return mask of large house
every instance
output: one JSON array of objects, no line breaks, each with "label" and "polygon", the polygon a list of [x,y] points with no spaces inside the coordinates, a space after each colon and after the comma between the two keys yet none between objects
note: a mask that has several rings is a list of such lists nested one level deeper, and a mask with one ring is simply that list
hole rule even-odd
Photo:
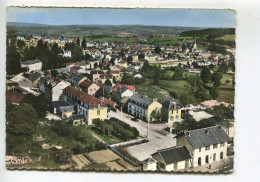
[{"label": "large house", "polygon": [[151,99],[140,94],[135,94],[130,97],[129,96],[128,105],[128,113],[136,117],[149,122],[153,120],[151,118],[151,114],[154,110],[155,111],[157,112],[161,110],[162,106],[159,102],[156,101],[156,99]]},{"label": "large house", "polygon": [[46,77],[42,77],[39,83],[39,87],[40,91],[44,94],[47,99],[47,100],[51,101],[55,101],[59,100],[60,97],[63,91],[63,89],[70,85],[70,83],[66,81],[55,78]]},{"label": "large house", "polygon": [[103,120],[107,119],[107,106],[99,99],[84,92],[74,88],[70,86],[67,86],[63,91],[63,95],[62,93],[61,99],[70,103],[77,104],[77,114],[86,116],[85,117],[88,125],[92,125],[94,119],[98,119]]},{"label": "large house", "polygon": [[213,162],[222,160],[226,158],[227,154],[227,146],[230,139],[229,137],[222,128],[221,126],[215,126],[211,127],[194,130],[188,131],[184,131],[182,135],[177,136],[177,145],[180,146],[185,146],[188,150],[189,152],[192,156],[192,167],[201,166],[199,165],[209,164]]},{"label": "large house", "polygon": [[29,60],[22,62],[21,61],[21,66],[22,68],[26,68],[27,70],[27,72],[36,71],[40,71],[42,68],[42,62],[40,60],[36,59],[34,60]]},{"label": "large house", "polygon": [[163,100],[161,103],[163,107],[167,109],[168,111],[168,123],[176,122],[177,121],[181,121],[181,109],[179,105],[176,104],[178,103],[173,102],[170,100]]},{"label": "large house", "polygon": [[73,74],[72,74],[68,76],[67,80],[71,85],[72,86],[76,88],[79,88],[80,83],[87,79],[87,78],[81,75]]},{"label": "large house", "polygon": [[92,81],[86,80],[84,80],[84,81],[80,83],[79,87],[81,88],[79,89],[91,95],[93,95],[98,91],[100,87],[96,84],[91,82]]}]

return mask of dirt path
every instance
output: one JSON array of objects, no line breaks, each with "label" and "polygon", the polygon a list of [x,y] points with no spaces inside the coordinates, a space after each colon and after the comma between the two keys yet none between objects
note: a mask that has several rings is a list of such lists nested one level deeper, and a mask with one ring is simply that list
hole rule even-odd
[{"label": "dirt path", "polygon": [[99,141],[104,144],[106,144],[106,142],[100,138],[95,134],[93,132],[92,136]]}]

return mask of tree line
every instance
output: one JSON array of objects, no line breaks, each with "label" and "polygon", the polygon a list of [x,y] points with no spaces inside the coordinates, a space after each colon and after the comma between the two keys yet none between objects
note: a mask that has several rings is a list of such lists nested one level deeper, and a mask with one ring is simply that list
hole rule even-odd
[{"label": "tree line", "polygon": [[128,140],[135,139],[139,136],[139,132],[138,131],[135,127],[131,127],[130,125],[123,122],[115,118],[110,118],[109,120],[107,119],[103,121],[102,121],[99,119],[92,120],[95,127],[95,131],[96,129],[100,134],[104,134],[108,136],[114,136],[122,140]]}]

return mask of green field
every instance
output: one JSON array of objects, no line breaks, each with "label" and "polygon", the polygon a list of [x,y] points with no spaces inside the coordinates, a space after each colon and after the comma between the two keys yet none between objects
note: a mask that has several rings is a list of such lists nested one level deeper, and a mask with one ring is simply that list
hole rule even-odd
[{"label": "green field", "polygon": [[160,37],[156,37],[149,39],[148,39],[147,43],[150,44],[161,45],[165,45],[167,44],[172,45],[176,43],[180,44],[181,46],[182,42],[183,41],[178,40],[179,38],[178,36],[172,35],[173,36]]},{"label": "green field", "polygon": [[[221,81],[222,83],[219,92],[219,96],[216,100],[232,103],[234,103],[234,89],[232,83],[232,75],[227,74],[223,74],[223,77]],[[169,92],[174,92],[179,96],[183,94],[188,94],[188,89],[184,86],[189,84],[184,80],[174,81],[176,80],[160,80],[159,83],[159,87]],[[136,85],[136,88],[139,93],[144,94],[151,98],[156,98],[160,100],[160,99],[164,98],[165,94],[166,93],[162,93],[158,87],[152,86],[153,79],[146,79],[145,83],[141,85]],[[190,75],[195,73],[185,73],[184,77],[186,77]],[[226,83],[225,84],[226,80],[230,80],[230,83]],[[211,86],[212,86],[212,83],[206,85]]]},{"label": "green field", "polygon": [[88,41],[92,41],[107,42],[121,42],[130,43],[134,43],[138,42],[138,39],[136,38],[128,38],[112,37],[102,37],[98,38],[92,37],[86,37],[84,38]]},{"label": "green field", "polygon": [[164,98],[165,94],[160,92],[160,89],[152,85],[153,81],[152,79],[146,79],[145,83],[139,85],[135,85],[136,89],[138,93],[144,94],[151,98],[156,98],[160,100],[160,99]]},{"label": "green field", "polygon": [[220,39],[227,41],[235,41],[235,35],[226,35],[218,38],[216,38],[217,40]]},{"label": "green field", "polygon": [[221,88],[219,92],[219,96],[218,96],[217,100],[226,102],[230,103],[234,103],[234,98],[235,94],[234,89],[227,90],[222,88]]},{"label": "green field", "polygon": [[178,96],[179,96],[184,93],[188,93],[187,89],[186,89],[185,85],[188,85],[187,81],[183,80],[173,81],[175,80],[160,80],[159,85],[159,87],[168,91],[169,92],[174,92],[178,94]]}]

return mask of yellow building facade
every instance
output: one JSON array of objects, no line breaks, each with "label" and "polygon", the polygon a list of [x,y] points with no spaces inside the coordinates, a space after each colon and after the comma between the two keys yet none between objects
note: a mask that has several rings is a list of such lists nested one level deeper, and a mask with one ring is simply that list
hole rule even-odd
[{"label": "yellow building facade", "polygon": [[168,123],[179,121],[181,120],[181,110],[179,109],[175,109],[177,110],[169,110],[168,115]]},{"label": "yellow building facade", "polygon": [[87,114],[88,125],[92,125],[93,124],[93,120],[96,119],[104,120],[107,119],[107,107],[101,107],[103,108],[98,108],[88,109],[88,116]]},{"label": "yellow building facade", "polygon": [[153,99],[153,102],[148,106],[147,113],[147,121],[150,122],[154,119],[151,120],[151,113],[154,111],[159,112],[157,111],[161,112],[162,104],[160,104],[160,103],[155,100],[157,99]]}]

